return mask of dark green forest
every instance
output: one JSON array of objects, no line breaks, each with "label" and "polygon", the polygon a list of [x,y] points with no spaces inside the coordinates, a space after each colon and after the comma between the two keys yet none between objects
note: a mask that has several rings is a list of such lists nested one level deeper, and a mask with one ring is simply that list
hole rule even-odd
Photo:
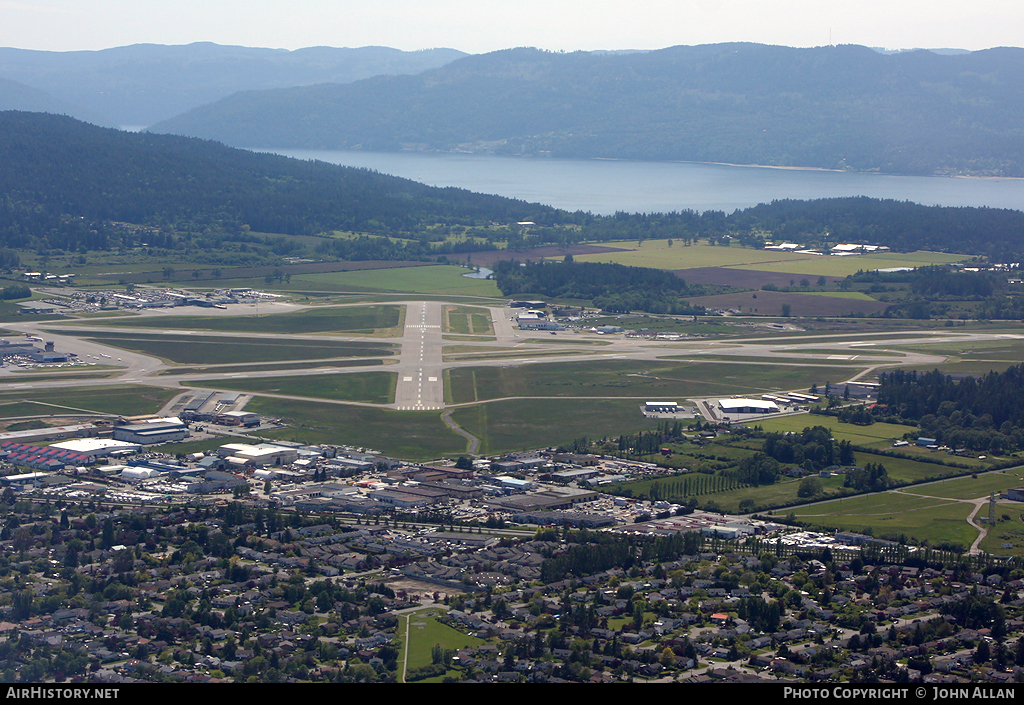
[{"label": "dark green forest", "polygon": [[602,263],[580,263],[567,256],[564,261],[539,263],[505,260],[495,263],[494,275],[498,287],[504,295],[538,294],[548,297],[588,300],[607,312],[627,312],[633,310],[673,314],[690,314],[703,313],[703,307],[691,307],[682,297],[718,293],[705,286],[688,287],[684,280],[670,271]]},{"label": "dark green forest", "polygon": [[980,377],[966,376],[956,379],[937,370],[926,373],[898,370],[881,375],[878,403],[873,411],[875,418],[920,424],[920,436],[936,439],[936,443],[956,448],[997,453],[1024,450],[1024,364],[1008,368],[1005,372],[992,371]]},{"label": "dark green forest", "polygon": [[[235,149],[204,140],[100,128],[62,116],[0,111],[0,266],[12,267],[11,251],[86,252],[145,246],[151,250],[186,253],[204,261],[245,264],[257,250],[264,259],[298,254],[336,259],[420,260],[505,246],[514,254],[533,247],[614,240],[674,239],[682,245],[701,239],[724,246],[734,242],[757,247],[769,236],[822,247],[842,241],[886,245],[896,250],[929,249],[972,254],[1000,261],[1024,260],[1024,212],[1003,209],[927,207],[907,202],[861,198],[775,201],[727,214],[721,211],[593,215],[451,188],[440,189],[374,172]],[[354,238],[333,238],[332,231],[356,233]],[[677,288],[678,295],[696,295]],[[519,227],[525,219],[536,224]]]}]

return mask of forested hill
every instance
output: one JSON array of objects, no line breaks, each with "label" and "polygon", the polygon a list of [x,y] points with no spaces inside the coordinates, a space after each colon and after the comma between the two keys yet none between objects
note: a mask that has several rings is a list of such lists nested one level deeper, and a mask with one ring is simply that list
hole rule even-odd
[{"label": "forested hill", "polygon": [[494,221],[505,223],[554,213],[553,208],[451,188],[440,189],[370,171],[234,149],[212,142],[175,136],[133,133],[101,128],[56,115],[0,111],[0,229],[7,247],[21,247],[48,227],[48,219],[64,216],[94,221],[116,221],[161,226],[170,230],[228,232],[244,230],[297,235],[336,230],[383,233],[420,230],[426,224],[453,222],[482,226]]},{"label": "forested hill", "polygon": [[[96,124],[121,125],[150,125],[242,90],[255,90],[325,83],[346,83],[378,75],[412,74],[434,68],[466,55],[453,49],[435,49],[409,52],[383,47],[342,48],[314,47],[295,50],[227,46],[204,42],[176,46],[141,44],[94,51],[52,52],[0,47],[0,78],[12,80],[45,92],[60,101],[82,107],[63,112]],[[34,103],[7,104],[3,109],[40,110]]]},{"label": "forested hill", "polygon": [[240,146],[392,150],[405,149],[491,151],[510,154],[543,154],[571,158],[623,158],[846,168],[908,174],[950,173],[1024,176],[1024,49],[1004,48],[952,55],[921,51],[885,55],[859,45],[802,49],[751,44],[719,44],[620,54],[578,52],[565,54],[520,48],[467,57],[414,76],[379,76],[354,83],[240,93],[154,126],[153,131],[207,137]]}]

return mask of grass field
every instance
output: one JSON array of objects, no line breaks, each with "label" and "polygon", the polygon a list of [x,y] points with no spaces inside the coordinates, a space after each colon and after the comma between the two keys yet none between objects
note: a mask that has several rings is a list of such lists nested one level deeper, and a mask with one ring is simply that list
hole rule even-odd
[{"label": "grass field", "polygon": [[432,665],[432,649],[436,643],[443,649],[457,650],[476,646],[485,643],[483,639],[464,634],[438,621],[435,616],[437,609],[410,614],[402,619],[408,619],[408,655],[407,668],[417,668]]},{"label": "grass field", "polygon": [[189,330],[215,330],[219,332],[249,332],[293,334],[342,333],[347,335],[360,334],[369,335],[391,331],[393,335],[401,335],[405,307],[393,305],[372,305],[374,306],[320,307],[306,309],[292,313],[261,316],[176,316],[144,317],[111,320],[106,324],[113,326],[159,328]]},{"label": "grass field", "polygon": [[589,396],[649,398],[687,398],[692,396],[761,393],[790,389],[808,388],[813,384],[824,385],[826,378],[839,379],[853,374],[851,369],[839,367],[822,370],[798,365],[761,366],[713,362],[705,363],[680,363],[662,360],[652,361],[624,361],[592,361],[500,367],[456,368],[445,371],[445,392],[448,403],[463,403],[509,397],[542,397]]},{"label": "grass field", "polygon": [[140,415],[156,412],[181,390],[124,385],[105,387],[87,387],[34,390],[30,392],[18,391],[0,391],[0,417],[59,413],[64,410],[123,415]]},{"label": "grass field", "polygon": [[273,394],[365,403],[386,404],[393,403],[398,374],[386,372],[360,372],[356,373],[302,375],[271,377],[226,378],[197,382],[192,385],[186,381],[185,386],[199,386],[207,388],[229,389],[254,393]]},{"label": "grass field", "polygon": [[970,503],[948,499],[910,496],[897,493],[886,493],[851,498],[789,510],[799,519],[821,527],[867,533],[881,538],[903,534],[920,541],[927,540],[933,545],[948,541],[968,548],[977,536],[977,531],[965,521],[974,509]]},{"label": "grass field", "polygon": [[[258,338],[232,338],[194,335],[182,336],[155,334],[122,334],[102,332],[92,332],[79,337],[95,340],[120,348],[152,355],[176,364],[220,364],[321,359],[353,357],[374,357],[395,355],[395,346],[380,342],[352,342]],[[68,334],[75,334],[75,331],[61,331]]]},{"label": "grass field", "polygon": [[232,374],[257,371],[282,371],[298,369],[311,369],[361,367],[378,366],[388,364],[392,364],[397,361],[389,359],[361,358],[333,359],[286,363],[256,363],[248,365],[221,365],[174,367],[160,372],[157,376],[180,376],[211,373],[222,374]]},{"label": "grass field", "polygon": [[267,438],[312,443],[342,444],[374,449],[392,457],[414,460],[427,460],[465,452],[466,440],[443,424],[440,411],[394,411],[374,408],[270,398],[257,396],[246,405],[246,410],[272,417],[284,419],[291,427],[261,434]]},{"label": "grass field", "polygon": [[956,499],[975,499],[987,497],[992,490],[999,493],[1024,484],[1021,477],[1022,469],[1013,469],[980,474],[975,477],[968,477],[934,483],[911,488],[906,488],[903,492],[934,497]]},{"label": "grass field", "polygon": [[[1024,555],[1024,509],[1019,502],[1005,502],[997,504],[996,515],[997,523],[989,528],[987,535],[981,542],[979,546],[981,550],[994,555],[1009,555],[1019,557]],[[987,508],[979,512],[983,516],[987,516]]]},{"label": "grass field", "polygon": [[448,334],[484,335],[493,336],[494,330],[489,310],[483,308],[460,306],[444,306],[442,312],[442,332]]},{"label": "grass field", "polygon": [[457,408],[452,413],[452,419],[464,429],[481,440],[480,453],[495,453],[566,444],[579,437],[594,439],[605,437],[617,437],[621,434],[634,434],[641,430],[652,430],[657,422],[642,417],[639,401],[626,400],[515,399]]},{"label": "grass field", "polygon": [[808,427],[823,426],[830,429],[837,440],[850,440],[853,444],[880,448],[891,448],[893,442],[902,438],[905,433],[916,431],[915,427],[893,424],[877,423],[867,426],[843,423],[834,417],[814,414],[799,414],[768,418],[754,423],[767,432],[799,432]]},{"label": "grass field", "polygon": [[471,270],[451,265],[428,266],[295,275],[287,286],[293,290],[335,291],[396,292],[450,296],[454,295],[486,297],[502,297],[493,280],[464,277]]}]

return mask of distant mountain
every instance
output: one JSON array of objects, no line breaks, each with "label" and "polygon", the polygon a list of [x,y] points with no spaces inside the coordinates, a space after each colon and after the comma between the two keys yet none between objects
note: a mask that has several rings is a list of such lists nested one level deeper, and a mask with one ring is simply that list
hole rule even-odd
[{"label": "distant mountain", "polygon": [[50,52],[0,48],[0,76],[46,92],[58,99],[83,107],[85,113],[103,116],[103,123],[118,126],[146,126],[243,90],[267,89],[325,83],[346,83],[382,74],[411,74],[435,68],[467,54],[449,48],[410,52],[382,47],[345,48],[315,47],[292,51],[197,43],[180,46],[142,44],[96,51]]},{"label": "distant mountain", "polygon": [[1006,48],[958,54],[911,51],[887,55],[859,45],[800,49],[752,44],[717,44],[632,53],[554,53],[531,49],[516,49],[466,57],[414,76],[380,76],[352,83],[240,93],[153,126],[152,131],[205,137],[245,147],[471,151],[579,158],[615,158],[698,161],[865,170],[907,174],[957,173],[1024,176],[1024,49]]},{"label": "distant mountain", "polygon": [[101,125],[106,124],[106,120],[101,116],[96,115],[81,107],[58,99],[46,92],[11,80],[0,78],[0,111],[14,110],[49,113],[67,115]]}]

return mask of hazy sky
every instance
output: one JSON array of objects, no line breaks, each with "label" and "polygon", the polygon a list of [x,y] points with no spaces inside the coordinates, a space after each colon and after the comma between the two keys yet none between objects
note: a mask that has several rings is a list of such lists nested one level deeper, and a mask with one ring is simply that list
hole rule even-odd
[{"label": "hazy sky", "polygon": [[741,41],[797,46],[852,44],[891,48],[951,48],[980,49],[996,46],[1024,46],[1024,1],[1007,0],[629,0],[317,0],[0,0],[0,46],[59,51],[106,48],[137,43],[184,44],[198,41],[293,49],[310,46],[387,46],[410,50],[445,46],[476,53],[518,46],[534,46],[551,50],[652,49],[675,45]]}]

